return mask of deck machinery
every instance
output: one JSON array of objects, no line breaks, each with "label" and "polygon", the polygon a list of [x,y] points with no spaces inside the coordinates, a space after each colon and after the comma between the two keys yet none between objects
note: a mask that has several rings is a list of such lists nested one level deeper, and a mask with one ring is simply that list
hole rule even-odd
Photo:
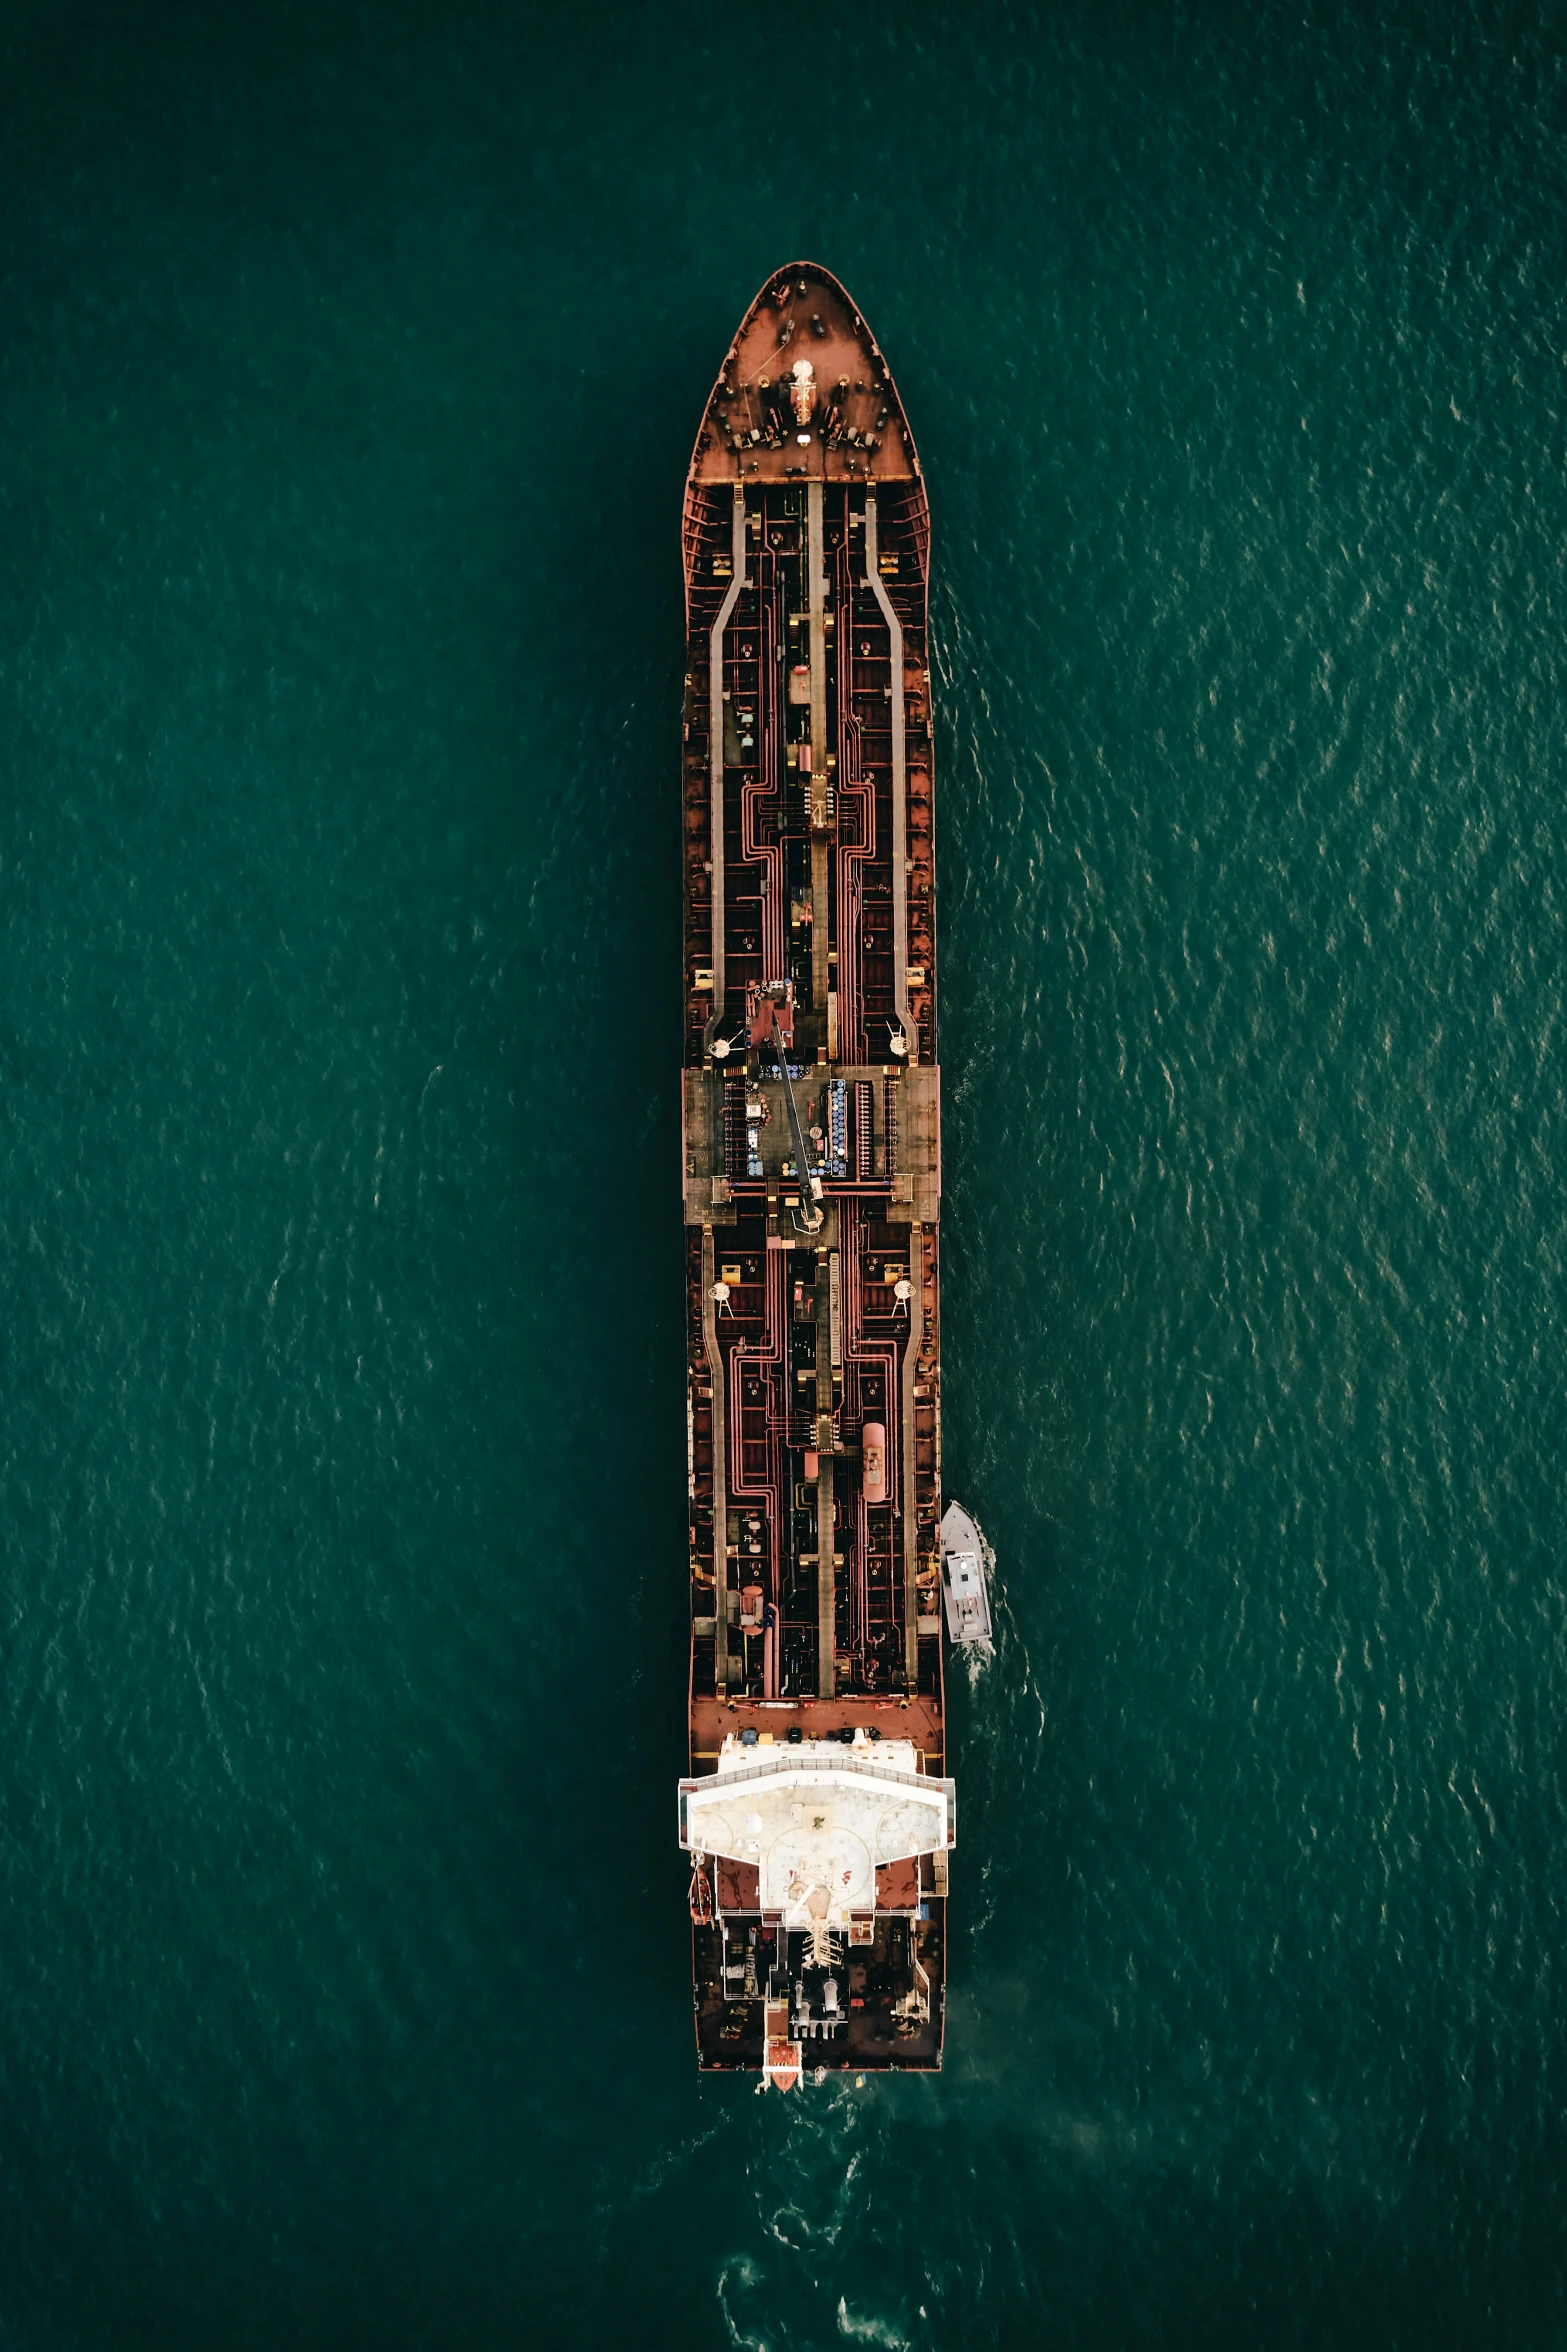
[{"label": "deck machinery", "polygon": [[696,2035],[701,2067],[750,2069],[787,2088],[818,2068],[934,2070],[941,2063],[948,1853],[956,1833],[943,1730],[938,1224],[940,1168],[926,498],[912,439],[886,361],[846,291],[818,265],[796,264],[771,279],[744,318],[708,403],[689,472],[683,521],[687,624],[683,762],[685,975],[684,1204],[687,1256],[691,1626],[689,1775],[680,1785],[680,1839],[690,1857]]}]

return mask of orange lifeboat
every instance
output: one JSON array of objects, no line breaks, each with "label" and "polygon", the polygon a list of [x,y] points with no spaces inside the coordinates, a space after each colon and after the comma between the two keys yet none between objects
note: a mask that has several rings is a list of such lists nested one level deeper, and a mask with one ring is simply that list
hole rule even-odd
[{"label": "orange lifeboat", "polygon": [[802,2075],[801,2048],[797,2042],[779,2039],[769,2039],[765,2045],[764,2078],[781,2090],[789,2090],[798,2086]]},{"label": "orange lifeboat", "polygon": [[801,2044],[790,2037],[788,2001],[767,2001],[764,2010],[764,2043],[763,2078],[783,2091],[799,2086],[803,2070]]}]

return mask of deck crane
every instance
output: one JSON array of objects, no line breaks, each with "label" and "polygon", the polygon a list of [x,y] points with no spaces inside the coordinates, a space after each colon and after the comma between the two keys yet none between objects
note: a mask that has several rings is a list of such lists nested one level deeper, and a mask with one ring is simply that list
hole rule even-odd
[{"label": "deck crane", "polygon": [[792,981],[750,982],[746,988],[750,1046],[754,1049],[770,1043],[782,1078],[795,1167],[801,1183],[800,1205],[793,1211],[797,1230],[807,1234],[818,1232],[823,1222],[821,1177],[812,1166],[789,1071],[787,1051],[793,1044],[794,990]]}]

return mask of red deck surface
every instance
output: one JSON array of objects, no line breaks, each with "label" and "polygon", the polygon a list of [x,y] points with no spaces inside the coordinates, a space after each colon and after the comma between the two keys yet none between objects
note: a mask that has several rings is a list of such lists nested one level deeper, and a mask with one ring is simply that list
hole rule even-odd
[{"label": "red deck surface", "polygon": [[706,1697],[693,1700],[691,1712],[693,1774],[712,1768],[724,1738],[748,1726],[783,1743],[791,1726],[797,1724],[808,1737],[818,1738],[857,1724],[880,1728],[884,1739],[909,1739],[920,1749],[927,1771],[939,1774],[943,1771],[944,1734],[940,1711],[934,1699],[918,1695],[906,1701],[850,1695],[827,1701],[805,1699],[794,1702],[720,1701]]}]

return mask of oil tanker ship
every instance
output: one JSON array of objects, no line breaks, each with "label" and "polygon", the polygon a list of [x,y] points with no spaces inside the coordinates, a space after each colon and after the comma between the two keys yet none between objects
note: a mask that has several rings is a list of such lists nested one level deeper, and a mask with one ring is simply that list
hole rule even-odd
[{"label": "oil tanker ship", "polygon": [[816,264],[779,271],[746,313],[708,401],[687,480],[683,528],[687,629],[683,748],[685,1054],[683,1116],[691,1594],[689,1769],[679,1788],[680,1841],[690,1860],[695,2028],[701,2068],[751,2070],[784,2089],[821,2070],[937,2070],[942,2054],[948,1869],[956,1818],[944,1738],[938,1257],[940,1117],[935,956],[931,704],[927,646],[928,506],[914,443],[886,361],[844,287]]}]

